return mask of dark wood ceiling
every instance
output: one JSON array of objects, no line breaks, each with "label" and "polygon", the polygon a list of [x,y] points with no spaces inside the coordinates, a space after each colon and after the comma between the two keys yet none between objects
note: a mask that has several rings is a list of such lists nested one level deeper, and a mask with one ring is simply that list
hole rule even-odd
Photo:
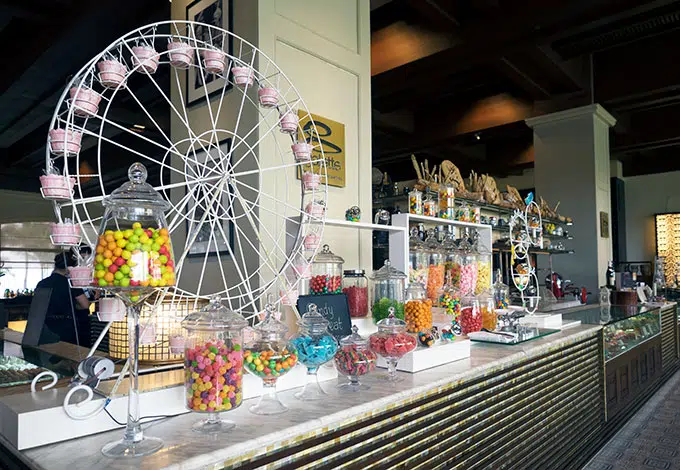
[{"label": "dark wood ceiling", "polygon": [[532,133],[523,121],[529,117],[597,102],[619,119],[611,138],[611,156],[622,161],[625,176],[680,170],[680,160],[674,156],[680,145],[680,128],[675,124],[680,116],[680,65],[674,58],[680,38],[680,1],[598,0],[479,0],[471,3],[458,0],[393,0],[374,2],[371,16],[374,165],[400,180],[414,177],[409,158],[412,153],[436,163],[445,158],[457,163],[464,175],[472,169],[501,176],[517,173],[533,165]]},{"label": "dark wood ceiling", "polygon": [[[38,177],[45,165],[45,147],[49,123],[61,94],[74,73],[117,38],[131,30],[149,23],[169,19],[170,5],[167,0],[127,0],[120,2],[104,2],[88,0],[4,0],[0,6],[0,41],[6,46],[3,50],[3,71],[0,78],[0,188],[28,191],[37,191],[39,187]],[[136,89],[136,94],[169,134],[169,114],[166,103],[160,101],[149,83]],[[109,117],[119,123],[131,128],[138,123],[144,124],[146,120],[140,110],[126,104],[127,97],[109,111]],[[118,151],[116,169],[107,172],[104,177],[106,186],[118,185],[126,178],[127,166],[135,159]],[[90,140],[83,140],[80,163],[97,169],[97,150]],[[149,168],[150,180],[155,184],[159,176],[159,168]],[[131,139],[140,141],[127,133],[116,137],[126,146]],[[158,75],[157,80],[169,90],[169,76]],[[150,138],[154,137],[149,130],[144,130]],[[84,185],[92,185],[96,182],[91,180]]]}]

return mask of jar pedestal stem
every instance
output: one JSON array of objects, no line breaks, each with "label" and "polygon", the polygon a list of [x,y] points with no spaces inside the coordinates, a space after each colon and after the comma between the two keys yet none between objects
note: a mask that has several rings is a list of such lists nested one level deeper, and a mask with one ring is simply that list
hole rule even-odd
[{"label": "jar pedestal stem", "polygon": [[144,436],[140,423],[139,394],[138,368],[139,364],[139,339],[140,333],[139,316],[142,302],[150,295],[152,291],[144,295],[137,295],[134,301],[127,295],[119,294],[119,297],[123,300],[127,307],[128,337],[129,357],[128,361],[129,367],[129,375],[128,414],[126,428],[123,439],[109,443],[102,448],[102,452],[105,456],[113,458],[146,456],[154,453],[163,447],[163,441],[159,438]]},{"label": "jar pedestal stem", "polygon": [[235,423],[231,421],[221,419],[219,412],[210,412],[206,419],[198,421],[192,426],[192,430],[197,432],[211,434],[226,432],[230,431],[236,427]]},{"label": "jar pedestal stem", "polygon": [[318,381],[318,367],[307,367],[307,381],[303,389],[295,394],[295,398],[306,401],[318,400],[324,398],[326,394],[321,387]]},{"label": "jar pedestal stem", "polygon": [[386,357],[385,360],[387,364],[387,374],[385,377],[386,380],[390,382],[399,382],[403,380],[403,377],[399,377],[397,374],[397,364],[399,360],[398,358],[390,358]]},{"label": "jar pedestal stem", "polygon": [[250,407],[249,409],[253,414],[268,415],[280,414],[289,410],[278,398],[276,392],[276,379],[267,379],[263,381],[263,392],[257,404]]}]

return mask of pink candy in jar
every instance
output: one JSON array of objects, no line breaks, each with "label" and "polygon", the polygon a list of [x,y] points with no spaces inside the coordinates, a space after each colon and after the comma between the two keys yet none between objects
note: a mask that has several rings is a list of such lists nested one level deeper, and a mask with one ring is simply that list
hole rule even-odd
[{"label": "pink candy in jar", "polygon": [[477,281],[477,268],[476,264],[472,263],[473,264],[462,265],[460,269],[460,290],[466,295],[474,293]]}]

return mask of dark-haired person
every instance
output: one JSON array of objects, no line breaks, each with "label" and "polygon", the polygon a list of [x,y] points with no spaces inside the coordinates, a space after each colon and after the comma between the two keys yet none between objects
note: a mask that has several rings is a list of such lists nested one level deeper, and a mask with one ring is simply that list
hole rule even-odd
[{"label": "dark-haired person", "polygon": [[[45,319],[45,326],[53,333],[59,336],[62,341],[89,347],[90,343],[88,318],[90,302],[82,289],[71,287],[68,281],[68,267],[73,267],[77,265],[77,258],[71,251],[57,254],[54,259],[54,269],[51,275],[38,283],[36,288],[51,288],[52,291],[48,308]],[[76,337],[76,326],[78,333]]]}]

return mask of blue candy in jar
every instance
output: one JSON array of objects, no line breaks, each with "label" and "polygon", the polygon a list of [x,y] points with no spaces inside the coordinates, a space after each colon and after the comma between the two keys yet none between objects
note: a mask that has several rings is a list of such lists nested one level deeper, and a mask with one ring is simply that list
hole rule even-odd
[{"label": "blue candy in jar", "polygon": [[328,331],[329,321],[319,314],[316,304],[309,304],[308,310],[302,317],[298,324],[300,328],[298,335],[291,339],[291,343],[296,348],[299,362],[307,367],[308,381],[303,390],[295,394],[296,398],[303,400],[316,400],[324,397],[325,393],[319,384],[317,374],[320,366],[333,359],[338,347],[337,341]]}]

